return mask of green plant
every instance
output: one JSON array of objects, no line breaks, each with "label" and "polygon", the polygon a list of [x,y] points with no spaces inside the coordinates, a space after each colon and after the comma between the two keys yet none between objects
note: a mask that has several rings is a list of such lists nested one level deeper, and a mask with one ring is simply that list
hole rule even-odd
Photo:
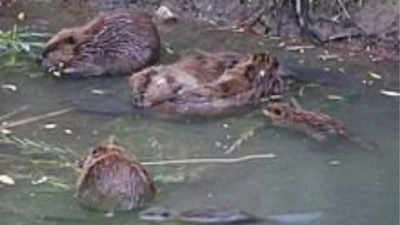
[{"label": "green plant", "polygon": [[18,29],[18,25],[14,25],[12,29],[5,31],[0,30],[0,56],[11,53],[31,53],[33,49],[37,48],[41,48],[44,46],[44,42],[40,41],[40,39],[50,36],[46,33],[33,32],[21,29]]}]

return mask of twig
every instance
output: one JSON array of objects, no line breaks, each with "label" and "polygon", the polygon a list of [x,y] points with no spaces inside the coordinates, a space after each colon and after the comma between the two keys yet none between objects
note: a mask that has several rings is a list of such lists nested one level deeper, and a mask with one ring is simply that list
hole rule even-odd
[{"label": "twig", "polygon": [[[63,148],[51,145],[43,141],[36,141],[26,138],[20,138],[14,135],[0,135],[0,144],[9,144],[13,145],[22,150],[22,154],[37,154],[53,152],[58,154],[56,154],[59,158],[64,159],[66,154],[68,153],[75,157],[78,157],[79,155],[77,152],[69,148]],[[1,158],[1,153],[0,156]]]},{"label": "twig", "polygon": [[5,114],[1,116],[0,117],[0,121],[6,120],[7,119],[23,111],[24,111],[30,107],[27,105],[25,105],[21,107],[16,109],[13,111]]},{"label": "twig", "polygon": [[246,142],[255,135],[256,135],[256,131],[257,131],[265,126],[265,124],[263,123],[259,123],[259,124],[251,129],[241,134],[240,136],[224,153],[225,154],[230,154],[232,153],[244,143]]},{"label": "twig", "polygon": [[338,3],[342,9],[347,19],[351,19],[351,17],[346,8],[345,7],[345,6],[342,1],[343,0],[337,0]]},{"label": "twig", "polygon": [[42,115],[31,117],[16,121],[10,122],[4,125],[0,126],[0,130],[6,129],[23,125],[30,123],[39,121],[45,119],[65,114],[74,110],[74,108],[66,108],[60,110],[47,113]]},{"label": "twig", "polygon": [[172,160],[157,161],[151,162],[144,162],[140,163],[143,165],[152,166],[169,165],[188,164],[214,163],[223,163],[221,164],[230,163],[237,163],[246,161],[254,159],[272,159],[276,157],[276,155],[272,153],[268,153],[270,154],[265,154],[249,155],[241,157],[235,158],[202,158],[192,159]]},{"label": "twig", "polygon": [[302,110],[303,109],[299,102],[298,101],[295,97],[291,97],[290,100],[290,102],[295,108],[296,109]]}]

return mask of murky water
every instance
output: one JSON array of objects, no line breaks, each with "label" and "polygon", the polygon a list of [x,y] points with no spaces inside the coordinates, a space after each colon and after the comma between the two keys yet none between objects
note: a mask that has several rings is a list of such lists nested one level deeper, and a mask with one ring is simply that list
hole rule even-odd
[{"label": "murky water", "polygon": [[[260,216],[317,211],[323,211],[323,216],[312,224],[352,224],[389,225],[398,224],[399,200],[399,99],[379,94],[380,89],[399,90],[399,70],[394,63],[371,64],[364,58],[351,58],[342,63],[318,61],[315,56],[322,53],[323,49],[306,50],[305,55],[288,52],[276,47],[279,42],[245,34],[208,30],[199,25],[185,24],[161,29],[163,42],[174,50],[174,55],[164,53],[161,62],[171,62],[179,55],[192,54],[196,48],[213,51],[228,50],[251,52],[269,49],[283,61],[293,63],[303,59],[306,65],[317,67],[344,68],[346,76],[354,76],[361,80],[367,78],[368,72],[376,72],[384,77],[371,86],[360,88],[316,87],[305,87],[303,95],[297,99],[307,109],[326,112],[344,121],[357,135],[375,141],[380,147],[374,151],[364,151],[345,141],[324,143],[318,143],[305,136],[283,129],[272,127],[257,111],[236,116],[192,123],[166,120],[130,115],[106,115],[90,113],[72,112],[56,117],[16,127],[11,130],[18,138],[25,138],[40,143],[40,148],[32,144],[0,144],[0,174],[6,174],[15,179],[16,185],[0,185],[0,224],[148,224],[138,220],[135,212],[119,213],[108,219],[103,213],[83,209],[73,199],[75,179],[75,172],[70,166],[94,145],[114,134],[121,144],[142,161],[204,157],[235,157],[251,154],[274,153],[278,157],[227,165],[210,164],[175,166],[147,166],[156,181],[160,193],[150,205],[163,205],[179,210],[205,206],[234,206]],[[71,100],[90,96],[93,89],[106,90],[116,96],[126,96],[128,91],[125,78],[77,80],[61,80],[45,75],[32,59],[26,58],[17,66],[0,68],[0,84],[14,84],[19,88],[16,92],[0,89],[0,116],[24,106],[29,107],[8,120],[12,121],[66,108]],[[57,10],[50,8],[46,14],[41,7],[33,7],[30,23],[39,27],[47,21],[50,31],[54,32],[64,24],[73,24],[72,17],[74,11],[66,11],[57,15]],[[229,155],[223,154],[240,136],[256,128],[255,135]],[[328,95],[342,96],[345,100],[329,100]],[[45,125],[51,123],[58,124],[54,129],[46,129]],[[266,123],[262,129],[256,129],[260,123]],[[296,95],[300,88],[295,88],[292,94]]]}]

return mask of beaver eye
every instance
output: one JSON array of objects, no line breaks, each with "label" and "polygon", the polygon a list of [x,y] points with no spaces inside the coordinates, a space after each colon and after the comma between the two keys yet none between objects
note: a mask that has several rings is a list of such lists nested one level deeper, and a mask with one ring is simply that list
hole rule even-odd
[{"label": "beaver eye", "polygon": [[70,44],[75,44],[76,43],[74,37],[73,36],[69,36],[66,40],[67,43]]},{"label": "beaver eye", "polygon": [[94,155],[98,153],[97,147],[96,149],[93,149],[91,153]]},{"label": "beaver eye", "polygon": [[274,109],[273,112],[275,115],[281,116],[282,115],[282,111],[279,109]]}]

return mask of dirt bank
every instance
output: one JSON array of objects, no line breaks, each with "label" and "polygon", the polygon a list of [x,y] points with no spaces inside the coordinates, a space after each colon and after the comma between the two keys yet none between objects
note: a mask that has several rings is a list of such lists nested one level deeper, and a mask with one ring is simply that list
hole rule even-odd
[{"label": "dirt bank", "polygon": [[[216,1],[212,0],[53,0],[45,4],[55,4],[60,5],[60,10],[70,10],[76,8],[80,10],[103,11],[123,7],[134,7],[143,8],[153,12],[161,6],[165,6],[178,16],[182,20],[206,21],[217,26],[242,32],[249,31],[261,35],[267,35],[291,37],[302,37],[302,41],[318,45],[327,45],[352,51],[352,55],[363,54],[367,53],[372,61],[391,60],[399,60],[400,35],[399,30],[399,8],[398,1],[392,0],[339,0],[335,1],[325,0],[223,0]],[[21,11],[30,11],[23,5],[30,4],[26,2],[42,2],[37,0],[24,1],[20,0],[0,0],[0,21],[5,17],[15,16]]]}]

